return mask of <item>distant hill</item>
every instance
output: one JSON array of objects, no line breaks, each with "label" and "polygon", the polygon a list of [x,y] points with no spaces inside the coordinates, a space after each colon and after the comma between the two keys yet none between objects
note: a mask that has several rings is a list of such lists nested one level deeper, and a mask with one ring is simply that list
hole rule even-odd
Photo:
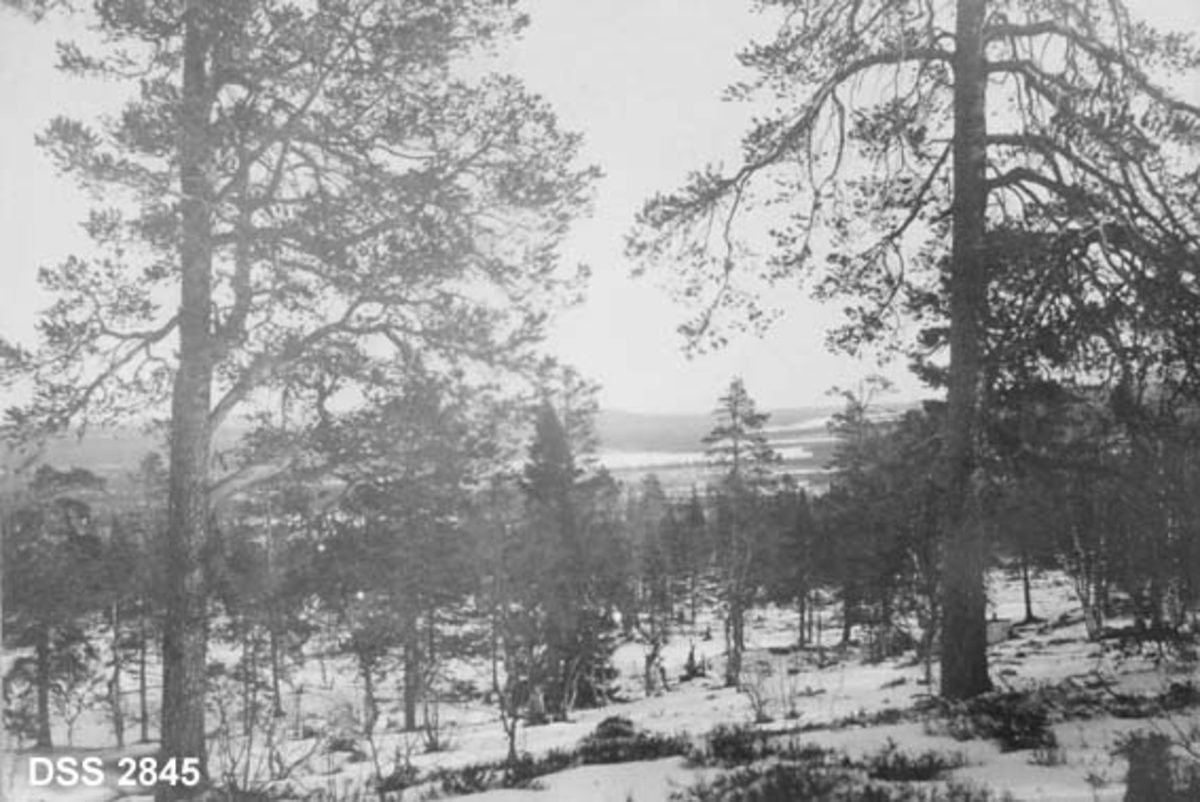
[{"label": "distant hill", "polygon": [[[619,410],[600,410],[597,421],[597,432],[602,449],[620,451],[642,451],[687,452],[701,448],[701,440],[715,427],[714,413],[664,413],[658,414],[630,412]],[[841,407],[835,406],[815,406],[771,410],[769,424],[772,429],[801,425],[826,419]]]},{"label": "distant hill", "polygon": [[[716,419],[712,413],[641,413],[618,410],[601,410],[596,421],[601,460],[621,479],[633,482],[652,470],[675,492],[702,483],[710,472],[703,460],[702,438],[712,430]],[[90,429],[82,438],[67,436],[48,444],[43,461],[60,468],[84,467],[119,485],[152,450],[165,454],[165,437],[137,427]],[[783,470],[815,482],[824,471],[837,444],[825,425],[840,406],[827,405],[770,410],[767,431],[772,444],[785,455]],[[233,446],[244,430],[234,425],[223,430],[216,443],[219,450]],[[881,406],[881,416],[896,415],[913,404]]]}]

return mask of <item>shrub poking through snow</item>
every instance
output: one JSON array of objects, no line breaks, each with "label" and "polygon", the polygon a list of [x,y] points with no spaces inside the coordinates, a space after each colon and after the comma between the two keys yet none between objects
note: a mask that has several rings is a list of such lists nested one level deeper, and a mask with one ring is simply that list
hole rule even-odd
[{"label": "shrub poking through snow", "polygon": [[991,739],[997,741],[1004,752],[1053,747],[1057,745],[1056,737],[1049,727],[1049,714],[1044,704],[1026,694],[1014,692],[981,695],[966,702],[947,706],[947,733],[958,740]]},{"label": "shrub poking through snow", "polygon": [[615,715],[606,718],[599,723],[589,738],[600,740],[609,740],[631,738],[636,734],[636,727],[631,719],[623,716]]},{"label": "shrub poking through snow", "polygon": [[379,794],[400,793],[418,783],[419,770],[411,765],[399,765],[389,774],[381,778],[375,785]]},{"label": "shrub poking through snow", "polygon": [[721,724],[710,731],[707,737],[707,754],[698,762],[705,763],[709,762],[728,766],[745,765],[769,756],[770,752],[767,742],[767,736],[753,727],[745,725],[727,725]]},{"label": "shrub poking through snow", "polygon": [[583,764],[606,764],[658,759],[671,756],[687,754],[691,748],[690,740],[685,736],[668,736],[644,732],[637,729],[631,720],[620,716],[612,716],[600,722],[595,731],[581,741],[577,753]]},{"label": "shrub poking through snow", "polygon": [[1152,696],[1113,692],[1106,701],[1106,708],[1114,716],[1121,718],[1148,718],[1186,709],[1200,704],[1200,690],[1191,682],[1172,682],[1166,691]]},{"label": "shrub poking through snow", "polygon": [[516,787],[525,787],[538,778],[573,767],[577,762],[575,754],[571,751],[558,749],[552,749],[543,756],[537,758],[527,752],[521,754],[516,762],[508,767],[509,771],[506,781],[508,785]]},{"label": "shrub poking through snow", "polygon": [[878,752],[865,759],[867,774],[873,779],[897,782],[925,782],[939,779],[953,769],[960,768],[966,764],[965,757],[960,753],[945,753],[933,751],[927,751],[917,754],[901,751],[894,740],[889,739],[886,745]]},{"label": "shrub poking through snow", "polygon": [[503,785],[511,787],[526,787],[539,778],[583,764],[606,764],[655,759],[688,754],[693,745],[686,735],[668,736],[645,732],[637,728],[629,718],[613,716],[602,720],[593,732],[582,740],[577,748],[572,750],[554,749],[539,758],[524,752],[511,765],[503,761],[473,764],[455,769],[438,769],[420,782],[437,782],[445,794],[458,795],[478,793]]},{"label": "shrub poking through snow", "polygon": [[1033,750],[1029,758],[1029,762],[1033,765],[1045,767],[1053,767],[1067,764],[1067,753],[1064,747],[1053,745],[1048,746],[1038,747]]},{"label": "shrub poking through snow", "polygon": [[747,698],[751,706],[754,723],[759,724],[772,723],[773,717],[768,713],[769,702],[768,689],[767,685],[772,673],[770,666],[765,664],[756,664],[751,670],[748,677],[741,683],[740,690]]},{"label": "shrub poking through snow", "polygon": [[846,800],[859,798],[851,795],[857,783],[852,774],[841,772],[834,772],[807,764],[773,763],[742,768],[720,776],[709,782],[699,784],[671,797],[679,802],[783,802],[793,802],[797,800]]},{"label": "shrub poking through snow", "polygon": [[499,778],[503,776],[503,766],[497,762],[487,764],[472,764],[453,770],[446,770],[435,778],[440,780],[442,790],[445,794],[458,796],[481,793],[498,784]]},{"label": "shrub poking through snow", "polygon": [[928,796],[924,798],[924,802],[1017,802],[1010,792],[997,793],[985,787],[970,783],[951,782],[943,789],[934,789]]},{"label": "shrub poking through snow", "polygon": [[802,762],[772,762],[741,768],[674,794],[671,799],[680,802],[832,802],[1012,802],[1009,794],[999,795],[986,788],[970,784],[950,783],[943,787],[890,783],[864,779],[860,771]]}]

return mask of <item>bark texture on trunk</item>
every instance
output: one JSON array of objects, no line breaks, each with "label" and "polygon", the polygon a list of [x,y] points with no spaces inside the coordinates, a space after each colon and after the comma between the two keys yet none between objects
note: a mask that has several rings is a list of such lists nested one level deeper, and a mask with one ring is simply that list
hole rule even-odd
[{"label": "bark texture on trunk", "polygon": [[181,214],[181,296],[179,314],[179,365],[173,389],[171,432],[168,523],[166,533],[167,600],[162,641],[163,663],[163,695],[161,729],[161,759],[197,759],[205,778],[198,787],[158,785],[156,798],[161,802],[194,798],[207,783],[205,721],[207,614],[202,555],[208,532],[208,475],[211,437],[209,420],[213,366],[211,323],[212,273],[208,128],[209,124],[208,49],[205,27],[206,2],[190,0],[185,10],[180,144]]},{"label": "bark texture on trunk", "polygon": [[149,645],[149,637],[146,624],[145,599],[139,599],[139,678],[138,685],[140,720],[140,742],[145,743],[149,741],[149,712],[148,697],[149,693],[147,672]]},{"label": "bark texture on trunk", "polygon": [[39,624],[35,636],[35,655],[37,679],[36,698],[36,706],[37,726],[35,743],[38,748],[47,749],[53,747],[50,722],[50,686],[52,681],[51,672],[51,634],[49,625]]},{"label": "bark texture on trunk", "polygon": [[406,622],[404,653],[403,700],[404,712],[404,730],[410,732],[418,729],[417,707],[421,691],[421,663],[418,624],[415,615]]},{"label": "bark texture on trunk", "polygon": [[114,602],[110,609],[110,626],[112,633],[112,672],[109,684],[109,696],[114,732],[118,747],[125,747],[125,727],[124,712],[122,702],[123,690],[121,682],[122,662],[120,650],[120,638],[121,624],[119,603]]},{"label": "bark texture on trunk", "polygon": [[990,690],[986,652],[985,537],[978,501],[976,442],[981,401],[982,361],[982,323],[987,301],[987,278],[985,266],[986,189],[986,66],[983,31],[987,0],[957,0],[954,100],[955,132],[953,163],[953,237],[950,270],[950,367],[945,460],[948,486],[948,528],[944,567],[944,611],[941,694],[950,699],[968,698]]}]

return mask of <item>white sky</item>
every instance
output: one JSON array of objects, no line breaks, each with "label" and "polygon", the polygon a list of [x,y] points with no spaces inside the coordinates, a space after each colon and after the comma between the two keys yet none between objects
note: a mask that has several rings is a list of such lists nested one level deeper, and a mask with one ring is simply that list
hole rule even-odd
[{"label": "white sky", "polygon": [[[594,280],[586,304],[561,316],[549,347],[603,385],[602,405],[637,411],[707,411],[734,374],[740,374],[762,407],[781,407],[827,402],[826,391],[833,385],[852,386],[878,367],[824,352],[824,334],[838,316],[799,295],[778,299],[788,312],[764,339],[746,335],[721,352],[687,360],[675,329],[687,314],[669,300],[654,278],[631,279],[621,248],[636,211],[654,191],[677,188],[687,172],[711,161],[735,162],[740,133],[747,127],[749,109],[719,100],[723,88],[743,75],[733,55],[754,35],[768,32],[767,22],[751,13],[748,0],[526,0],[534,24],[501,61],[553,104],[565,127],[585,132],[587,160],[603,168],[594,217],[576,224],[567,250],[568,261],[591,264]],[[33,143],[34,134],[56,113],[88,118],[114,107],[115,88],[71,82],[53,72],[54,44],[64,30],[46,22],[38,27],[0,11],[0,305],[0,335],[30,344],[36,311],[49,303],[36,286],[36,268],[87,248],[78,224],[87,209],[86,198],[69,182],[58,177]],[[1133,11],[1166,29],[1200,31],[1200,3],[1195,0],[1130,0]],[[901,397],[917,397],[921,390],[899,364],[883,371],[898,384]]]}]

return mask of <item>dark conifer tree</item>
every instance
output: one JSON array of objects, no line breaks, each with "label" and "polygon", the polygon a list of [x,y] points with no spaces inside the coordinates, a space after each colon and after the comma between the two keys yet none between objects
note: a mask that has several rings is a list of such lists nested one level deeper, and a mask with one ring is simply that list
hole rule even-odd
[{"label": "dark conifer tree", "polygon": [[79,468],[63,471],[41,465],[7,515],[8,530],[3,533],[4,649],[29,648],[33,655],[17,659],[5,684],[23,679],[34,694],[32,727],[35,744],[42,749],[52,747],[51,700],[56,683],[79,670],[80,649],[91,650],[86,631],[86,615],[98,611],[97,601],[104,598],[103,545],[98,533],[98,521],[93,507],[105,483],[89,471]]},{"label": "dark conifer tree", "polygon": [[618,487],[605,471],[587,476],[577,465],[573,445],[554,405],[547,399],[537,406],[534,431],[521,483],[526,500],[526,511],[519,556],[515,565],[521,587],[521,607],[536,641],[534,664],[529,667],[535,709],[540,704],[549,715],[562,719],[574,706],[602,703],[609,672],[611,612],[619,604],[629,569],[621,525]]},{"label": "dark conifer tree", "polygon": [[740,378],[734,378],[725,394],[720,398],[715,413],[717,424],[703,440],[708,457],[719,467],[721,475],[713,489],[716,500],[714,527],[718,574],[726,617],[726,685],[737,687],[740,683],[741,660],[745,645],[745,614],[755,598],[762,579],[758,574],[766,544],[766,534],[769,524],[765,497],[774,485],[774,471],[781,458],[770,446],[763,429],[770,415],[759,412]]}]

